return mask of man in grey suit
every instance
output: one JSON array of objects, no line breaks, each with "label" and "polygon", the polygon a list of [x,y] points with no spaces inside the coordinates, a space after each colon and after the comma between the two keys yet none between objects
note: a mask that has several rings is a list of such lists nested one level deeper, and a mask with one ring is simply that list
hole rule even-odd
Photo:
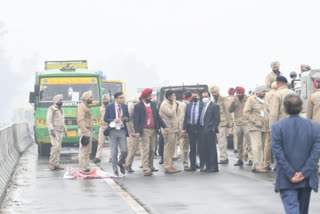
[{"label": "man in grey suit", "polygon": [[308,214],[309,205],[312,188],[316,193],[318,189],[318,170],[317,165],[320,152],[320,128],[318,124],[310,120],[302,118],[299,115],[302,109],[302,100],[297,94],[290,94],[285,97],[284,102],[285,111],[288,113],[289,117],[279,121],[274,124],[271,129],[272,147],[272,151],[276,160],[276,180],[275,191],[280,193],[285,210],[287,214]]}]

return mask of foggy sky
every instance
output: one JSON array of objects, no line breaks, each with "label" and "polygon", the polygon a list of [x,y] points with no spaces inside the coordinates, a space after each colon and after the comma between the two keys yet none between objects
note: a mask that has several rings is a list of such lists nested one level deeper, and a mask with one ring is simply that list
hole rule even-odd
[{"label": "foggy sky", "polygon": [[[235,0],[217,1],[163,0],[159,1],[147,0],[136,1],[132,0],[123,1],[71,0],[66,1],[58,0],[54,1],[34,0],[27,1],[3,0],[0,6],[0,23],[4,23],[6,34],[0,38],[0,72],[22,72],[34,77],[34,72],[43,69],[45,60],[88,59],[90,70],[103,70],[110,79],[125,79],[131,93],[137,86],[146,87],[168,83],[172,85],[185,83],[186,84],[203,83],[219,85],[224,95],[228,87],[241,85],[252,90],[256,84],[264,83],[264,77],[270,70],[270,62],[278,59],[281,63],[281,71],[288,76],[291,71],[298,71],[300,64],[309,64],[314,68],[320,68],[316,51],[320,49],[318,34],[319,32],[318,1],[305,1],[247,0],[239,1]],[[32,83],[26,83],[24,91],[17,95],[23,101],[20,105],[27,105],[27,92],[32,90]],[[36,65],[25,64],[31,57]]]}]

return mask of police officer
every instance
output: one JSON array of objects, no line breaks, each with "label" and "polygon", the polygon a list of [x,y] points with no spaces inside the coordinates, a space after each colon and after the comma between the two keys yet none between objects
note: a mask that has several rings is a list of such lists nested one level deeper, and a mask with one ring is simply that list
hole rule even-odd
[{"label": "police officer", "polygon": [[219,87],[213,85],[210,89],[212,95],[216,104],[219,105],[220,112],[220,116],[219,133],[217,133],[218,143],[220,151],[220,160],[219,164],[228,164],[229,160],[228,161],[227,146],[227,137],[229,130],[232,126],[232,120],[231,115],[228,109],[228,99],[220,95],[219,91]]},{"label": "police officer", "polygon": [[[90,104],[92,103],[93,99],[92,95],[92,91],[88,91],[84,93],[83,94],[81,98],[82,102],[78,105],[77,110],[76,116],[79,129],[79,135],[80,139],[79,146],[79,158],[80,170],[85,171],[83,172],[88,172],[90,171],[89,164],[90,159],[89,157],[91,152],[92,146],[92,134],[93,118],[92,111],[90,108]],[[84,140],[81,138],[86,138],[89,143],[87,145],[83,144]]]},{"label": "police officer", "polygon": [[104,132],[105,129],[107,129],[107,125],[108,125],[104,120],[105,110],[106,112],[106,106],[109,104],[110,100],[110,96],[106,94],[104,94],[103,97],[103,106],[102,104],[99,110],[100,126],[99,133],[98,146],[94,163],[100,163],[101,161],[101,156],[103,148],[104,142],[105,144],[106,137],[103,132]]},{"label": "police officer", "polygon": [[252,172],[257,172],[261,173],[268,171],[264,169],[263,163],[264,155],[263,150],[263,146],[265,138],[266,128],[264,111],[263,108],[265,92],[266,87],[263,85],[256,87],[255,91],[255,95],[250,96],[247,101],[244,108],[244,116],[248,121],[248,127],[250,140],[252,144],[253,159]]},{"label": "police officer", "polygon": [[64,132],[67,137],[67,130],[65,124],[65,120],[64,113],[62,108],[63,100],[63,95],[59,94],[53,98],[53,100],[54,104],[48,108],[47,117],[47,119],[46,119],[50,135],[51,143],[52,146],[51,149],[49,161],[49,169],[52,170],[60,170],[64,169],[59,165],[60,157],[61,146],[63,135]]},{"label": "police officer", "polygon": [[280,63],[277,61],[273,62],[271,64],[272,73],[271,71],[266,77],[265,80],[266,87],[267,86],[270,90],[272,82],[274,82],[275,81],[277,76],[282,76],[282,73],[279,71],[280,67]]},{"label": "police officer", "polygon": [[279,120],[286,118],[288,116],[284,109],[284,106],[283,101],[286,96],[295,92],[291,91],[293,90],[288,89],[287,85],[288,83],[287,79],[283,76],[277,76],[276,78],[277,90],[274,95],[271,101],[270,107],[269,120],[269,127],[271,130],[271,126],[276,122]]}]

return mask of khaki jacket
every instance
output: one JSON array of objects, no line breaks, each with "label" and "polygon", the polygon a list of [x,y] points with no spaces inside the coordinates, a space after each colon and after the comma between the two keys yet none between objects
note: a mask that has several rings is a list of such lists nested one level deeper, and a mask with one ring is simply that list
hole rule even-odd
[{"label": "khaki jacket", "polygon": [[263,103],[257,100],[257,96],[252,96],[250,97],[249,97],[245,105],[244,110],[244,116],[248,121],[248,127],[249,131],[257,131],[266,132],[266,127],[264,115],[263,105],[264,101]]},{"label": "khaki jacket", "polygon": [[78,105],[76,115],[78,126],[81,133],[81,135],[89,135],[89,130],[91,133],[92,129],[93,123],[93,118],[92,111],[88,105],[83,102]]},{"label": "khaki jacket", "polygon": [[170,103],[166,98],[162,103],[160,107],[159,113],[164,122],[167,126],[167,131],[163,129],[162,128],[162,132],[163,134],[174,133],[178,133],[179,129],[178,110],[178,105],[177,103],[174,105]]},{"label": "khaki jacket", "polygon": [[231,128],[232,126],[232,120],[231,113],[229,111],[229,102],[227,98],[225,97],[219,96],[217,101],[216,102],[217,105],[219,105],[220,111],[220,122],[219,127],[227,127]]},{"label": "khaki jacket", "polygon": [[180,133],[183,129],[183,125],[186,111],[186,106],[187,108],[188,101],[184,100],[183,101],[178,103],[179,104],[178,108],[178,112],[179,128]]},{"label": "khaki jacket", "polygon": [[[265,78],[265,83],[266,85],[270,90],[272,82],[273,82],[277,79],[275,78],[279,75],[275,74],[272,70]],[[279,76],[282,76],[282,73],[280,72]]]},{"label": "khaki jacket", "polygon": [[312,94],[309,99],[307,109],[307,118],[313,120],[320,125],[320,89],[316,89],[318,90]]},{"label": "khaki jacket", "polygon": [[246,102],[248,98],[248,96],[245,96],[241,101],[237,100],[236,103],[234,100],[232,103],[229,108],[229,112],[231,113],[234,112],[234,115],[237,127],[238,126],[244,126],[248,124],[248,121],[244,118],[243,114],[243,110]]},{"label": "khaki jacket", "polygon": [[109,126],[108,125],[104,120],[104,116],[105,116],[106,109],[105,105],[102,105],[99,110],[100,123],[100,127],[104,129],[105,129]]},{"label": "khaki jacket", "polygon": [[65,120],[64,113],[63,109],[59,109],[57,105],[53,104],[55,105],[51,105],[48,109],[46,121],[48,126],[48,130],[50,131],[53,130],[59,132],[66,132],[67,130],[65,124]]},{"label": "khaki jacket", "polygon": [[284,105],[283,102],[285,97],[290,94],[294,93],[293,91],[289,89],[285,86],[281,87],[274,93],[274,94],[271,100],[269,115],[269,125],[270,131],[272,125],[279,120],[286,118],[288,116],[284,109]]},{"label": "khaki jacket", "polygon": [[134,125],[133,121],[134,105],[131,105],[128,110],[129,112],[129,116],[130,120],[126,123],[129,135],[132,135],[130,134],[135,133]]},{"label": "khaki jacket", "polygon": [[270,131],[269,122],[269,116],[270,108],[271,100],[274,94],[277,90],[272,89],[271,91],[267,92],[264,99],[265,101],[263,107],[264,108],[265,122],[267,129],[267,131]]}]

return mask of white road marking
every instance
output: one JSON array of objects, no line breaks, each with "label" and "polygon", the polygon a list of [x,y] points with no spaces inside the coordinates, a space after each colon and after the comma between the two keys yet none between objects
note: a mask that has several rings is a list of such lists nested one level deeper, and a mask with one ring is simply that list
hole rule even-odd
[{"label": "white road marking", "polygon": [[[103,179],[106,183],[110,185],[113,189],[119,193],[122,198],[123,199],[124,199],[133,210],[135,213],[140,214],[149,214],[149,213],[145,208],[141,206],[137,200],[136,200],[126,191],[111,178],[105,178],[107,179]],[[96,167],[102,171],[103,171],[98,165],[94,164]]]}]

